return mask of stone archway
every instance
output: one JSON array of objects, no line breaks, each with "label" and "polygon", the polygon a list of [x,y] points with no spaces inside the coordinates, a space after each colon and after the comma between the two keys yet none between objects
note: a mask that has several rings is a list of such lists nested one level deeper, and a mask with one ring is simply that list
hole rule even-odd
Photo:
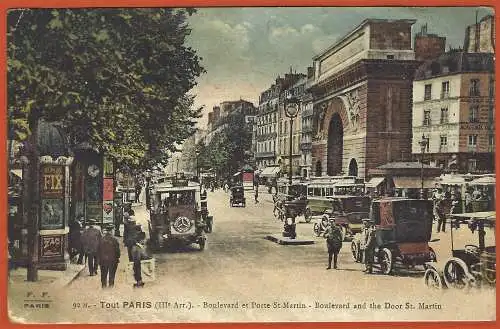
[{"label": "stone archway", "polygon": [[344,128],[343,124],[342,119],[339,113],[334,113],[331,117],[328,128],[327,155],[327,175],[331,176],[338,175],[342,172],[343,146],[343,142]]},{"label": "stone archway", "polygon": [[348,175],[351,176],[358,176],[358,165],[356,159],[351,159],[350,163],[349,164],[349,171]]}]

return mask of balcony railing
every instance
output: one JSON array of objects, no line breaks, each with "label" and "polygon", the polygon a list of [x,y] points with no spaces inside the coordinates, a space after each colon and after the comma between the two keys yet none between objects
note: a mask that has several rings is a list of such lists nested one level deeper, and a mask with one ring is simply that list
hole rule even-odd
[{"label": "balcony railing", "polygon": [[446,145],[441,145],[439,148],[439,152],[442,153],[444,153],[448,152],[448,146]]},{"label": "balcony railing", "polygon": [[477,149],[477,145],[468,145],[467,147],[467,151],[470,152],[476,152],[478,148]]},{"label": "balcony railing", "polygon": [[449,98],[449,92],[447,91],[445,92],[441,92],[441,99],[444,99]]},{"label": "balcony railing", "polygon": [[256,154],[255,152],[255,157],[258,158],[266,158],[273,157],[275,156],[275,152],[257,152]]},{"label": "balcony railing", "polygon": [[302,133],[311,133],[313,132],[313,128],[310,126],[304,126],[306,127],[302,127]]}]

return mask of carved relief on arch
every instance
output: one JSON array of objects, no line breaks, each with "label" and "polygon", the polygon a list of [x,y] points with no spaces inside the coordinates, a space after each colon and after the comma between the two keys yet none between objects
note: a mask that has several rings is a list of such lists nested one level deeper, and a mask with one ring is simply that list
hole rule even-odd
[{"label": "carved relief on arch", "polygon": [[[325,131],[327,135],[331,119],[335,113],[338,113],[342,121],[342,124],[344,128],[348,127],[348,123],[349,121],[347,112],[344,103],[341,98],[337,97],[330,102],[325,114],[325,119],[322,126],[323,131]],[[325,136],[326,139],[328,137],[326,136]]]},{"label": "carved relief on arch", "polygon": [[358,129],[359,125],[360,117],[360,112],[361,104],[359,94],[359,89],[355,89],[346,93],[338,97],[342,99],[348,115],[347,118],[349,120],[344,122],[349,122],[349,127],[353,129],[354,131]]}]

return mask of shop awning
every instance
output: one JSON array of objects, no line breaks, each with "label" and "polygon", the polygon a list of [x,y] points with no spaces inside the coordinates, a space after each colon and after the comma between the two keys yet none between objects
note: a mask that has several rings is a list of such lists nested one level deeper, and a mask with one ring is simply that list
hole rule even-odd
[{"label": "shop awning", "polygon": [[11,172],[11,173],[16,176],[22,179],[23,174],[22,169],[13,169],[9,171]]},{"label": "shop awning", "polygon": [[[395,188],[410,188],[417,189],[422,187],[422,182],[420,178],[418,177],[393,177],[393,180]],[[424,178],[423,185],[424,188],[434,188],[435,186],[436,181],[433,179],[428,178]]]},{"label": "shop awning", "polygon": [[385,179],[385,177],[374,177],[370,179],[371,180],[367,182],[365,186],[368,188],[375,188],[381,184]]},{"label": "shop awning", "polygon": [[489,176],[484,176],[486,177],[481,177],[471,181],[470,184],[471,185],[496,185],[496,181],[495,177]]},{"label": "shop awning", "polygon": [[277,175],[280,171],[281,170],[279,166],[270,166],[272,167],[267,167],[264,169],[262,171],[259,176],[261,177],[265,177],[272,178],[277,176]]}]

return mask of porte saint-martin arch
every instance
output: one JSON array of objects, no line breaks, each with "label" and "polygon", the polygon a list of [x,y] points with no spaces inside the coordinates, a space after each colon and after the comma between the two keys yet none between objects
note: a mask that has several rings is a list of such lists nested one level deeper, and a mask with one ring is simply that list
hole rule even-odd
[{"label": "porte saint-martin arch", "polygon": [[314,75],[308,87],[314,98],[314,134],[312,146],[312,157],[316,175],[350,175],[365,178],[369,170],[385,163],[396,161],[411,161],[411,117],[412,77],[420,62],[415,60],[415,54],[411,46],[411,27],[415,20],[388,20],[368,19],[326,51],[314,58]]}]

